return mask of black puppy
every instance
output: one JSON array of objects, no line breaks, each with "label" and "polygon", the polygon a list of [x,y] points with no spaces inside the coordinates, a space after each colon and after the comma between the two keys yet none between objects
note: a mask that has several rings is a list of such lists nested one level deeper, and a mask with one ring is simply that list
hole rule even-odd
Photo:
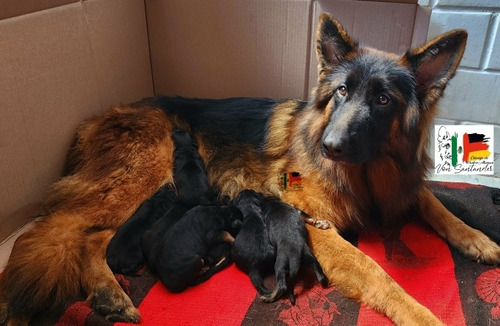
[{"label": "black puppy", "polygon": [[174,181],[177,192],[177,200],[173,206],[159,219],[150,228],[142,237],[141,245],[147,262],[150,268],[154,271],[160,248],[159,244],[162,240],[164,235],[189,209],[199,205],[211,205],[215,200],[215,193],[209,184],[204,164],[197,150],[197,146],[188,132],[181,130],[177,130],[172,133],[172,138],[175,144],[174,157]]},{"label": "black puppy", "polygon": [[[210,205],[215,197],[214,191],[210,188],[203,163],[197,151],[197,147],[187,131],[177,130],[171,134],[175,145],[174,156],[174,174],[175,192],[171,185],[164,186],[151,198],[144,202],[128,221],[120,227],[108,246],[106,255],[108,264],[113,272],[125,274],[135,273],[145,261],[155,260],[155,247],[151,245],[160,240],[162,235],[170,227],[181,218],[184,213],[190,208],[200,204]],[[178,194],[176,199],[175,190]]]},{"label": "black puppy", "polygon": [[164,235],[173,225],[181,219],[188,210],[186,206],[180,203],[176,202],[165,214],[152,225],[152,227],[143,234],[140,243],[144,255],[144,259],[151,271],[156,272],[155,268],[161,246],[160,245]]},{"label": "black puppy", "polygon": [[221,264],[229,257],[221,257],[220,263],[215,262],[211,267],[204,262],[208,258],[213,259],[213,254],[209,255],[211,248],[221,248],[213,247],[224,242],[233,243],[234,237],[241,226],[243,216],[240,210],[231,204],[227,206],[198,206],[190,210],[164,234],[156,259],[154,269],[166,288],[172,292],[181,292],[189,286],[197,284],[205,280],[227,264]]},{"label": "black puppy", "polygon": [[[317,260],[312,253],[308,245],[308,235],[300,211],[274,197],[265,197],[253,191],[245,190],[235,198],[234,204],[244,212],[244,222],[233,246],[232,257],[239,268],[248,273],[253,284],[262,296],[263,300],[267,302],[275,301],[288,292],[291,303],[295,305],[295,297],[293,291],[293,286],[289,287],[289,282],[291,283],[295,280],[302,262],[314,270],[317,278],[322,285],[326,286],[328,281]],[[277,283],[276,288],[271,292],[263,285],[263,276],[268,273],[267,266],[271,266],[274,262],[274,272]],[[260,208],[256,205],[256,201],[260,201]]]},{"label": "black puppy", "polygon": [[265,287],[263,277],[274,272],[273,266],[276,259],[276,254],[274,246],[270,244],[267,228],[263,219],[261,208],[261,203],[264,199],[264,196],[252,190],[244,190],[233,200],[233,204],[241,210],[244,217],[242,226],[234,242],[231,254],[234,262],[242,271],[249,275],[251,282],[261,295],[268,295],[272,292]]},{"label": "black puppy", "polygon": [[107,247],[106,257],[108,265],[114,273],[132,274],[138,271],[143,264],[144,260],[143,251],[141,248],[141,237],[151,226],[156,221],[168,211],[174,204],[176,197],[175,191],[171,185],[164,185],[151,197],[141,204],[132,217],[128,219],[126,223],[119,228]]},{"label": "black puppy", "polygon": [[216,195],[209,183],[206,172],[205,166],[198,152],[197,145],[192,139],[188,132],[180,130],[175,130],[172,135],[175,144],[174,157],[174,180],[180,202],[187,207],[190,208],[200,205],[208,206],[214,203]]}]

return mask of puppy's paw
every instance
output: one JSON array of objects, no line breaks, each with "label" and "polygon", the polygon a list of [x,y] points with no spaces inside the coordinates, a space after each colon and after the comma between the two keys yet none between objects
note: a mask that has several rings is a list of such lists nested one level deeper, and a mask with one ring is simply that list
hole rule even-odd
[{"label": "puppy's paw", "polygon": [[277,284],[274,290],[269,294],[261,296],[262,299],[266,302],[273,302],[281,298],[283,295],[288,293],[290,301],[292,305],[295,305],[295,299],[293,286],[289,287],[287,283],[286,278],[284,274],[278,272],[276,276],[277,282]]},{"label": "puppy's paw", "polygon": [[331,225],[329,221],[322,219],[317,219],[307,216],[303,215],[302,217],[304,221],[304,222],[317,228],[320,229],[326,230],[331,228]]},{"label": "puppy's paw", "polygon": [[87,303],[97,312],[102,315],[108,320],[115,322],[138,323],[141,321],[139,312],[133,305],[130,299],[122,290],[118,291],[108,287],[100,287],[95,292],[90,294],[87,299]]},{"label": "puppy's paw", "polygon": [[143,254],[142,249],[139,242],[134,240],[129,242],[130,243],[125,244],[118,242],[111,242],[107,249],[106,258],[107,263],[110,268],[113,272],[126,275],[130,275],[134,274],[143,266],[144,262],[144,258]]},{"label": "puppy's paw", "polygon": [[145,264],[141,261],[132,261],[121,264],[119,268],[111,268],[114,273],[126,275],[137,275],[139,271],[144,265]]},{"label": "puppy's paw", "polygon": [[322,270],[320,271],[317,270],[315,271],[317,279],[322,287],[325,288],[329,286],[330,285],[328,277],[324,274]]},{"label": "puppy's paw", "polygon": [[325,220],[316,220],[314,225],[316,228],[325,230],[331,228],[331,225],[329,221]]},{"label": "puppy's paw", "polygon": [[231,244],[233,244],[235,240],[233,236],[228,232],[227,231],[223,231],[220,237],[224,243],[225,242]]},{"label": "puppy's paw", "polygon": [[284,294],[288,293],[290,301],[292,305],[295,305],[296,301],[293,289],[284,288],[280,287],[276,287],[276,289],[269,294],[262,295],[261,298],[264,301],[269,303],[274,302],[281,298]]}]

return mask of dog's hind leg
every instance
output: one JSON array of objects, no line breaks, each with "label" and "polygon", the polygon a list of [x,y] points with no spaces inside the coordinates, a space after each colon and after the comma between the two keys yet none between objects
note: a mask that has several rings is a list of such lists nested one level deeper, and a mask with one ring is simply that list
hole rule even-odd
[{"label": "dog's hind leg", "polygon": [[432,226],[433,229],[442,237],[448,241],[459,250],[467,256],[484,263],[496,265],[500,264],[500,246],[494,242],[481,232],[469,226],[459,219],[446,209],[443,205],[432,193],[429,189],[424,188],[419,195],[420,214],[422,219]]},{"label": "dog's hind leg", "polygon": [[413,298],[400,286],[373,260],[340,236],[336,229],[321,230],[307,225],[311,248],[331,284],[349,298],[354,299],[387,316],[398,326],[444,325],[430,310],[419,303]]},{"label": "dog's hind leg", "polygon": [[114,233],[114,230],[101,230],[88,235],[82,249],[82,265],[81,284],[86,293],[88,293],[87,302],[94,310],[103,315],[110,321],[136,323],[140,322],[140,316],[138,311],[134,306],[132,302],[122,289],[105,261],[106,255],[106,248]]}]

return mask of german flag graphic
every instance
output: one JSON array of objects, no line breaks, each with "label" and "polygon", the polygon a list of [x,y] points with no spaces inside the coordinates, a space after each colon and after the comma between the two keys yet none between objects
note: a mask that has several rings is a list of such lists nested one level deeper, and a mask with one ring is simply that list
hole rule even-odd
[{"label": "german flag graphic", "polygon": [[483,160],[489,157],[492,153],[488,150],[489,148],[488,141],[489,139],[483,134],[474,133],[470,134],[465,133],[463,136],[463,155],[462,162],[468,162],[480,160]]},{"label": "german flag graphic", "polygon": [[285,190],[290,187],[295,183],[300,183],[301,181],[301,177],[299,172],[290,172],[288,173],[284,173],[283,178],[283,186]]}]

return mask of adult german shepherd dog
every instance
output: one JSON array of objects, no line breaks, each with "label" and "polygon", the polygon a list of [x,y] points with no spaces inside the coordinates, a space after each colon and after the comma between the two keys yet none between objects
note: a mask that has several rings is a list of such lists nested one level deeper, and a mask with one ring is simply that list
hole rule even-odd
[{"label": "adult german shepherd dog", "polygon": [[[342,230],[365,228],[376,222],[389,226],[410,215],[417,215],[434,228],[436,232],[472,259],[496,265],[500,260],[500,247],[483,234],[466,225],[444,208],[425,185],[424,176],[430,164],[425,149],[430,124],[437,110],[437,103],[459,64],[465,48],[467,33],[462,30],[454,30],[400,56],[358,46],[339,22],[324,13],[320,18],[316,36],[317,55],[319,60],[319,84],[309,103],[292,100],[250,99],[204,100],[158,97],[150,98],[126,107],[116,107],[82,125],[68,159],[70,173],[55,184],[47,202],[52,212],[17,240],[1,280],[0,297],[0,319],[10,325],[25,325],[38,313],[83,291],[88,297],[87,302],[97,311],[111,320],[138,322],[140,318],[138,311],[117,283],[105,261],[106,246],[116,229],[129,218],[139,205],[164,184],[172,182],[173,145],[170,133],[176,129],[188,130],[195,137],[211,183],[222,196],[233,197],[242,190],[249,189],[278,197],[314,218],[328,220],[333,227],[327,231],[308,227],[312,249],[330,281],[346,295],[386,315],[398,325],[440,325],[440,320],[410,296],[373,261],[339,235]],[[300,171],[302,191],[284,191],[277,176],[285,171]]]}]

